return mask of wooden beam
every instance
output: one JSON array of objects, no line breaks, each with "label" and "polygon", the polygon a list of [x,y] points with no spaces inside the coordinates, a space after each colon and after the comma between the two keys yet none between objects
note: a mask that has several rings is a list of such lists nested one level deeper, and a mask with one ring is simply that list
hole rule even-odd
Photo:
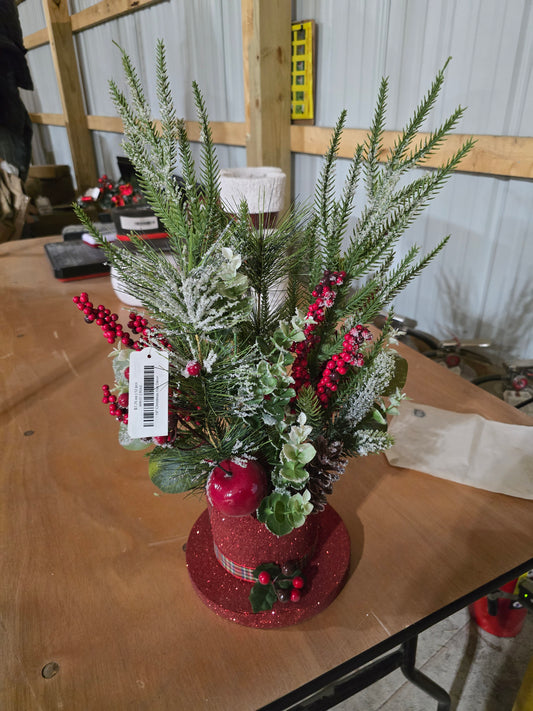
[{"label": "wooden beam", "polygon": [[136,11],[143,8],[162,2],[162,0],[101,0],[101,1],[76,13],[71,16],[72,32],[78,32],[90,28]]},{"label": "wooden beam", "polygon": [[113,117],[93,115],[87,115],[87,125],[90,130],[118,133],[123,133],[123,123],[121,117]]},{"label": "wooden beam", "polygon": [[43,0],[43,6],[46,22],[49,32],[51,50],[60,94],[71,153],[77,189],[82,192],[89,187],[95,185],[97,180],[97,171],[92,139],[87,124],[82,90],[73,40],[70,19],[66,0]]},{"label": "wooden beam", "polygon": [[[211,130],[214,143],[225,145],[246,146],[245,124],[236,122],[210,122]],[[123,133],[123,121],[118,117],[95,115],[87,115],[86,120],[88,130],[119,133]],[[43,113],[30,113],[30,118],[34,124],[47,125],[65,126],[66,124],[63,114]],[[200,127],[196,121],[185,121],[187,131],[190,141],[200,142]]]},{"label": "wooden beam", "polygon": [[[521,178],[533,178],[533,137],[474,135],[476,142],[471,151],[460,164],[459,171]],[[324,127],[291,125],[291,151],[298,153],[322,155],[327,151],[333,129]],[[452,156],[469,136],[460,134],[451,134],[439,150],[422,163],[426,167],[438,167]],[[368,131],[364,129],[344,129],[339,150],[339,157],[352,158],[356,145],[365,141]],[[384,135],[382,156],[385,160],[385,154],[392,146],[400,134],[395,131],[385,131]],[[421,133],[418,138],[422,140],[428,137],[428,133]]]},{"label": "wooden beam", "polygon": [[65,119],[63,114],[45,113],[29,113],[29,116],[33,124],[46,125],[65,126],[66,124]]},{"label": "wooden beam", "polygon": [[250,89],[249,66],[249,52],[253,31],[253,0],[241,0],[241,12],[243,60],[242,63],[243,71],[245,126],[245,133],[246,147],[250,142],[251,138],[250,107]]},{"label": "wooden beam", "polygon": [[28,50],[47,44],[50,40],[49,39],[49,34],[48,29],[49,28],[45,27],[31,34],[25,36],[23,41],[24,47]]},{"label": "wooden beam", "polygon": [[[533,178],[533,137],[474,135],[475,143],[474,148],[461,164],[460,171],[517,178]],[[292,125],[290,130],[291,140],[291,151],[297,153],[323,155],[327,149],[333,128]],[[224,122],[211,122],[214,143],[224,145],[247,146],[246,127],[245,123]],[[427,160],[423,165],[427,167],[437,167],[450,157],[469,136],[460,134],[452,134],[441,149]],[[352,158],[355,146],[366,139],[367,129],[345,129],[339,151],[339,156],[343,158]],[[123,133],[122,119],[115,117],[88,115],[86,124],[90,130]],[[30,118],[34,124],[65,126],[65,120],[62,114],[40,113],[31,113]],[[198,124],[192,121],[186,121],[187,129],[190,140],[200,141],[200,134]],[[384,148],[382,158],[398,136],[398,132],[386,131],[384,137]],[[418,134],[421,139],[429,134]]]},{"label": "wooden beam", "polygon": [[[162,2],[164,0],[101,0],[101,1],[70,16],[71,22],[72,32],[76,33],[90,28],[155,4]],[[47,26],[35,32],[24,37],[24,46],[28,50],[47,44],[50,40]]]},{"label": "wooden beam", "polygon": [[245,87],[245,106],[249,106],[249,112],[246,116],[246,131],[247,165],[252,166],[278,166],[287,174],[286,204],[290,198],[291,179],[290,122],[291,33],[291,0],[240,0],[243,22],[243,48]]},{"label": "wooden beam", "polygon": [[[244,123],[229,122],[210,122],[212,134],[213,142],[219,144],[225,145],[246,146],[245,133],[245,127]],[[123,125],[122,120],[118,117],[109,117],[105,116],[89,115],[87,118],[87,125],[90,130],[95,130],[107,132],[123,133]],[[198,123],[194,121],[185,121],[187,133],[191,141],[200,142],[200,128]],[[156,125],[159,125],[159,121],[156,121]]]},{"label": "wooden beam", "polygon": [[[212,135],[212,139],[215,144],[219,144],[239,146],[246,146],[245,123],[221,122],[210,122]],[[200,141],[200,127],[197,121],[186,121],[187,133],[191,141]]]}]

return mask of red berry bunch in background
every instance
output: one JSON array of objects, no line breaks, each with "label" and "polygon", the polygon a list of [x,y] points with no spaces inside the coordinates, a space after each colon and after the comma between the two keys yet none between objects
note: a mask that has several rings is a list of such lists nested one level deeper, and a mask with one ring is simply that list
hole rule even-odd
[{"label": "red berry bunch in background", "polygon": [[523,375],[516,375],[512,380],[512,385],[513,389],[517,392],[521,391],[527,387],[529,383],[527,377]]},{"label": "red berry bunch in background", "polygon": [[337,390],[338,382],[348,371],[349,366],[353,366],[362,367],[364,363],[363,353],[359,352],[360,347],[364,342],[372,339],[372,335],[368,329],[359,323],[358,325],[348,331],[344,337],[343,347],[341,353],[333,355],[326,365],[321,378],[317,386],[317,394],[322,404],[327,405],[332,394]]},{"label": "red berry bunch in background", "polygon": [[319,342],[319,337],[314,332],[325,319],[325,310],[333,305],[337,292],[334,287],[342,285],[346,277],[346,271],[330,272],[326,270],[321,280],[312,293],[316,300],[309,307],[306,318],[312,317],[316,323],[309,323],[304,330],[305,340],[293,345],[292,350],[296,355],[292,368],[292,375],[295,381],[294,386],[297,393],[302,387],[310,384],[310,377],[308,367],[307,356],[315,344]]},{"label": "red berry bunch in background", "polygon": [[86,292],[83,292],[79,295],[73,297],[73,301],[79,310],[83,312],[87,323],[96,323],[101,329],[108,342],[113,345],[118,338],[126,347],[141,350],[141,345],[133,341],[129,332],[124,330],[123,326],[118,321],[118,315],[101,305],[94,307]]}]

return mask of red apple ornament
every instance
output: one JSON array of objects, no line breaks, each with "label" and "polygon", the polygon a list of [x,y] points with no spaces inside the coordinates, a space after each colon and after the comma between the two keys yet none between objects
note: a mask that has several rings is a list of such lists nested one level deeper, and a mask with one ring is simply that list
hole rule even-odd
[{"label": "red apple ornament", "polygon": [[230,516],[245,516],[255,511],[264,497],[267,493],[267,479],[265,471],[256,461],[247,460],[244,467],[231,460],[224,460],[210,473],[206,486],[206,492],[211,505],[225,515]]}]

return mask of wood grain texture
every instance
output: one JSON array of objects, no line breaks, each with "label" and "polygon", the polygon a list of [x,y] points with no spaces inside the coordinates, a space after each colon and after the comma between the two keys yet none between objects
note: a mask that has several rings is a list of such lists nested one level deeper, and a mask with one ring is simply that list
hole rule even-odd
[{"label": "wood grain texture", "polygon": [[27,50],[33,49],[48,43],[50,40],[49,32],[47,26],[28,35],[24,36],[23,40],[24,46]]},{"label": "wood grain texture", "polygon": [[91,28],[147,7],[160,3],[163,0],[102,0],[76,13],[71,16],[72,31],[76,32]]},{"label": "wood grain texture", "polygon": [[290,121],[291,46],[291,4],[286,0],[243,0],[241,7],[243,22],[243,45],[245,88],[245,116],[247,144],[247,166],[276,166],[281,168],[287,177],[285,194],[287,205],[290,199],[291,177]]},{"label": "wood grain texture", "polygon": [[[210,122],[213,142],[217,144],[245,146],[245,128],[243,123],[227,122]],[[119,133],[123,133],[123,123],[121,117],[112,117],[89,115],[87,118],[87,126],[92,130],[105,131]],[[189,140],[198,142],[201,140],[200,133],[200,127],[197,121],[186,121],[185,123]],[[160,121],[155,121],[156,126],[160,127]]]},{"label": "wood grain texture", "polygon": [[30,118],[33,124],[46,125],[65,126],[65,118],[63,114],[57,113],[49,113],[42,112],[38,113],[29,113]]},{"label": "wood grain texture", "polygon": [[[460,171],[465,172],[523,178],[533,178],[533,137],[473,135],[476,142],[473,148],[460,164]],[[327,151],[333,128],[324,127],[291,125],[291,152],[322,155]],[[448,161],[470,135],[452,134],[447,138],[442,147],[421,164],[426,167],[437,167]],[[365,142],[369,130],[348,128],[344,130],[339,150],[339,157],[352,158],[357,145]],[[387,151],[392,148],[400,133],[396,131],[384,131],[383,150],[380,157],[385,160]],[[419,133],[414,145],[428,139],[429,133]]]},{"label": "wood grain texture", "polygon": [[[520,178],[533,178],[533,138],[516,136],[493,136],[473,135],[476,144],[460,165],[460,172],[496,175]],[[327,150],[333,129],[325,127],[294,125],[290,126],[291,152],[298,153],[323,155]],[[234,122],[211,122],[214,143],[225,145],[246,146],[248,139],[246,123]],[[437,167],[449,159],[469,136],[459,134],[450,136],[445,146],[423,163],[425,167]],[[366,129],[345,129],[340,145],[339,156],[345,158],[351,158],[358,143],[364,142],[367,134]],[[88,115],[86,120],[89,130],[96,130],[123,133],[123,124],[119,117]],[[31,113],[30,117],[33,123],[48,125],[65,125],[65,119],[61,114]],[[385,131],[383,159],[386,150],[392,147],[399,133]],[[199,141],[199,129],[196,122],[186,121],[190,140]],[[424,139],[429,134],[420,134],[420,140]]]},{"label": "wood grain texture", "polygon": [[[162,0],[102,0],[93,5],[71,15],[70,19],[71,31],[75,33],[85,30],[118,18],[147,7],[162,2]],[[50,42],[50,36],[48,27],[45,27],[24,37],[24,46],[28,50],[41,46]]]},{"label": "wood grain texture", "polygon": [[50,38],[51,52],[59,88],[77,187],[79,193],[96,184],[97,176],[96,162],[90,133],[86,124],[84,100],[72,35],[71,23],[66,0],[44,0],[43,7]]},{"label": "wood grain texture", "polygon": [[[348,583],[335,602],[317,617],[293,628],[269,631],[240,627],[217,617],[200,602],[189,583],[182,547],[205,502],[191,497],[160,495],[149,480],[144,453],[127,452],[116,443],[117,425],[101,402],[101,384],[112,379],[108,345],[98,328],[85,324],[70,298],[84,289],[95,302],[110,306],[126,322],[129,309],[116,302],[107,277],[71,283],[55,281],[43,250],[47,238],[6,243],[0,247],[0,328],[0,433],[2,506],[0,510],[0,631],[0,707],[36,711],[60,708],[114,711],[118,709],[240,711],[254,710],[399,632],[532,557],[532,502],[469,488],[414,471],[390,468],[382,455],[352,461],[331,500],[349,528],[352,544],[352,564]],[[415,401],[528,426],[530,418],[411,351],[407,392]],[[51,679],[42,678],[41,669],[53,661],[60,669]]]}]

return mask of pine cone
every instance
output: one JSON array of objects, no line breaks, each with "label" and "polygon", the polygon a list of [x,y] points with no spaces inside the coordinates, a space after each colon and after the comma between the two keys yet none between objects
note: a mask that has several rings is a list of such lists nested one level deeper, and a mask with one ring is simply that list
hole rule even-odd
[{"label": "pine cone", "polygon": [[339,441],[328,441],[324,436],[319,436],[314,443],[317,454],[311,463],[307,465],[307,470],[309,474],[309,480],[307,486],[311,494],[310,501],[313,505],[315,512],[323,511],[326,505],[328,495],[332,493],[333,485],[340,477],[343,473],[347,464],[347,460],[342,457],[342,443]]}]

